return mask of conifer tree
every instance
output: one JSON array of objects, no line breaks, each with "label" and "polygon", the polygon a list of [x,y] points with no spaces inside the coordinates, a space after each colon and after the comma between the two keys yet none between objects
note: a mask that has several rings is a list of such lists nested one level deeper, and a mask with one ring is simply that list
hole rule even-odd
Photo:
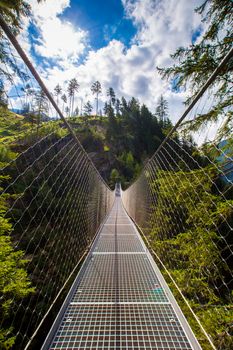
[{"label": "conifer tree", "polygon": [[76,78],[74,78],[70,80],[68,86],[68,95],[70,99],[69,103],[70,117],[73,113],[74,106],[74,102],[75,92],[77,92],[79,89],[79,85]]},{"label": "conifer tree", "polygon": [[84,114],[86,115],[90,115],[92,111],[93,108],[89,100],[84,106],[83,108],[84,110]]},{"label": "conifer tree", "polygon": [[116,98],[114,90],[111,86],[107,91],[107,95],[109,98],[109,103],[113,105],[114,106],[116,102]]},{"label": "conifer tree", "polygon": [[61,95],[62,91],[62,89],[60,85],[58,83],[54,89],[55,96],[57,97],[57,102],[56,100],[57,104],[58,106],[59,100],[59,95]]},{"label": "conifer tree", "polygon": [[166,99],[161,95],[158,101],[158,103],[156,109],[156,113],[155,113],[159,121],[160,121],[163,125],[168,115],[168,103]]},{"label": "conifer tree", "polygon": [[[175,53],[171,55],[174,61],[173,65],[167,68],[158,68],[163,78],[171,79],[176,90],[182,87],[186,87],[187,83],[189,84],[190,95],[186,102],[188,103],[206,81],[229,51],[232,46],[233,29],[233,11],[232,0],[205,0],[202,5],[194,10],[202,17],[202,21],[208,28],[201,34],[201,38],[188,47],[181,47],[177,49]],[[215,101],[210,111],[197,117],[193,122],[188,124],[190,129],[195,130],[210,121],[214,121],[223,116],[226,116],[226,122],[220,134],[228,133],[233,123],[233,115],[228,111],[232,103],[232,79],[231,77],[233,68],[232,59],[222,70],[215,81],[213,87]]]},{"label": "conifer tree", "polygon": [[91,89],[92,93],[96,95],[96,116],[98,113],[98,98],[100,93],[101,95],[102,90],[101,85],[99,81],[97,81],[93,83],[91,87]]}]

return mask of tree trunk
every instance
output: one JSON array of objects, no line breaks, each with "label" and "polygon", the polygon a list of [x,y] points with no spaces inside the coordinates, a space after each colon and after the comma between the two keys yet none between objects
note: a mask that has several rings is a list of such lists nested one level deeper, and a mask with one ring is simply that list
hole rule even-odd
[{"label": "tree trunk", "polygon": [[98,113],[98,94],[97,92],[96,103],[96,117]]}]

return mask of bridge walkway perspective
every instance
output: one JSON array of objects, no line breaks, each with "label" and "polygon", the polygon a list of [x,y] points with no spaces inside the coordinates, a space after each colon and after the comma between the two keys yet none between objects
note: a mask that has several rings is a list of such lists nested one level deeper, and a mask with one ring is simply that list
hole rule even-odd
[{"label": "bridge walkway perspective", "polygon": [[118,193],[111,211],[98,233],[90,251],[48,335],[42,348],[43,350],[72,349],[149,349],[168,350],[187,349],[200,350],[201,348],[152,257],[133,222],[127,214],[123,206],[121,199]]}]

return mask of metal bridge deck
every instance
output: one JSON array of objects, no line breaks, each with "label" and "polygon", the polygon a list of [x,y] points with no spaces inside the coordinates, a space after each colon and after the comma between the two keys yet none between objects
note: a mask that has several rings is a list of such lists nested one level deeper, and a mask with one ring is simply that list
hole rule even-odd
[{"label": "metal bridge deck", "polygon": [[140,236],[135,226],[124,210],[120,197],[116,197],[114,205],[110,214],[102,227],[82,268],[79,273],[63,306],[44,344],[42,349],[128,349],[156,349],[160,350],[195,349],[201,349],[189,326]]}]

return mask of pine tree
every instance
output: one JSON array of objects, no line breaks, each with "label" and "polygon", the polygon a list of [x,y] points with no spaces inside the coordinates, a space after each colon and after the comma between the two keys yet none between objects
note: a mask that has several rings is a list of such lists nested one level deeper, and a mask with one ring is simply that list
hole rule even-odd
[{"label": "pine tree", "polygon": [[[2,15],[4,19],[14,32],[16,34],[18,33],[21,28],[21,23],[22,17],[27,16],[29,16],[31,7],[28,3],[28,1],[20,0],[2,0],[1,2],[0,0],[0,5],[1,15]],[[2,30],[0,27],[0,38],[2,35]]]},{"label": "pine tree", "polygon": [[37,134],[42,119],[42,115],[46,113],[48,113],[49,106],[48,104],[48,100],[44,92],[41,89],[37,92],[36,92],[34,100],[34,106],[36,110],[37,122]]},{"label": "pine tree", "polygon": [[89,100],[84,106],[83,109],[84,109],[84,113],[86,116],[91,114],[93,108]]},{"label": "pine tree", "polygon": [[68,86],[68,95],[70,99],[69,104],[70,117],[73,113],[74,103],[75,91],[76,93],[79,89],[79,85],[76,78],[74,78],[70,80]]},{"label": "pine tree", "polygon": [[[0,12],[4,20],[10,28],[14,35],[18,35],[22,27],[22,21],[23,17],[29,16],[31,8],[29,1],[19,0],[0,0]],[[2,76],[3,77],[12,83],[13,74],[17,75],[22,79],[26,80],[27,76],[22,70],[22,69],[18,67],[13,58],[9,55],[8,44],[8,40],[4,37],[2,28],[0,26],[0,62],[3,63],[0,67],[0,80]],[[5,70],[5,66],[10,67],[10,71],[6,68]],[[13,73],[12,75],[11,70]]]},{"label": "pine tree", "polygon": [[99,81],[97,81],[93,83],[91,87],[91,90],[93,94],[96,94],[96,116],[98,113],[98,99],[99,95],[102,91],[101,85]]},{"label": "pine tree", "polygon": [[[196,93],[206,81],[229,51],[232,46],[233,26],[233,11],[232,0],[205,0],[202,5],[194,10],[202,16],[202,22],[207,25],[207,28],[198,42],[194,43],[188,47],[181,47],[177,49],[175,53],[171,56],[175,62],[170,68],[158,68],[163,78],[172,79],[175,90],[184,87],[188,84],[192,95],[187,99],[186,104],[191,100]],[[222,116],[226,117],[225,129],[221,130],[220,134],[228,133],[233,123],[233,114],[228,110],[232,103],[232,81],[231,76],[233,68],[232,59],[222,70],[213,84],[215,101],[211,109],[208,113],[199,115],[195,120],[188,124],[190,129],[195,130],[210,121],[215,121]]]},{"label": "pine tree", "polygon": [[161,95],[158,101],[157,107],[156,108],[156,112],[155,114],[160,122],[162,123],[160,124],[164,124],[166,119],[168,115],[168,103],[166,99]]},{"label": "pine tree", "polygon": [[3,82],[0,80],[0,106],[7,107],[8,104],[5,93],[4,88]]},{"label": "pine tree", "polygon": [[114,90],[111,86],[107,91],[107,95],[109,98],[109,103],[113,105],[114,106],[116,102],[116,98]]},{"label": "pine tree", "polygon": [[62,89],[60,85],[58,83],[54,89],[55,95],[57,98],[57,106],[59,102],[59,95],[61,95],[62,91]]},{"label": "pine tree", "polygon": [[105,102],[103,110],[104,110],[104,114],[107,115],[108,115],[109,104],[106,102]]},{"label": "pine tree", "polygon": [[115,107],[116,113],[116,115],[119,115],[120,111],[121,104],[119,99],[116,99]]},{"label": "pine tree", "polygon": [[20,90],[24,92],[24,105],[29,107],[29,111],[30,110],[32,101],[31,102],[31,97],[35,94],[35,90],[34,89],[31,85],[27,83],[24,88],[23,86]]}]

